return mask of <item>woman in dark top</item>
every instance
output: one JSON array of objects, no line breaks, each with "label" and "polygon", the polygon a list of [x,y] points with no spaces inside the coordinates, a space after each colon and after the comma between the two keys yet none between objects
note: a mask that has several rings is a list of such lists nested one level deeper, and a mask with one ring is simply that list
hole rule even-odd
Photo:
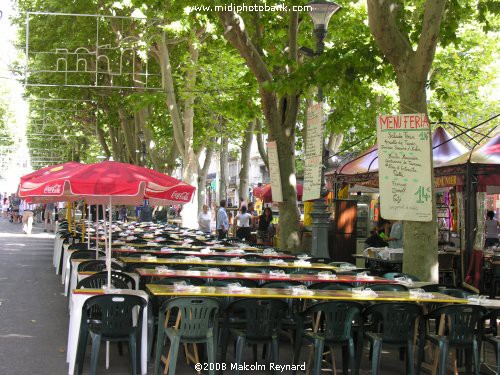
[{"label": "woman in dark top", "polygon": [[272,210],[268,207],[266,207],[263,212],[263,214],[259,217],[259,221],[257,233],[257,244],[268,244],[271,242],[269,236],[269,231],[273,218],[272,214]]}]

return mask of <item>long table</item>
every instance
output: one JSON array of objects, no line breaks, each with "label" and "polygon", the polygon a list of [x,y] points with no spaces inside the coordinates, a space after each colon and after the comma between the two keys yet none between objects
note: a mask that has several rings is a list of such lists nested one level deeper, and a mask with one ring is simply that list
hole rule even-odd
[{"label": "long table", "polygon": [[461,299],[438,293],[427,293],[423,296],[413,296],[408,292],[376,292],[376,296],[365,295],[351,291],[307,290],[307,294],[295,294],[293,289],[257,288],[242,288],[242,291],[236,291],[227,287],[207,287],[201,286],[183,290],[178,289],[174,286],[166,285],[147,284],[146,287],[152,295],[164,297],[165,296],[192,296],[215,297],[238,297],[259,298],[304,299],[327,300],[363,301],[386,302],[423,302],[446,303],[468,303],[468,299]]},{"label": "long table", "polygon": [[[226,252],[218,251],[210,252],[206,252],[187,250],[164,251],[154,250],[133,249],[127,248],[113,248],[112,251],[114,253],[131,254],[138,252],[146,252],[152,255],[178,254],[190,256],[197,256],[201,257],[214,256],[221,256],[230,258],[233,257],[239,257],[247,255],[255,255],[251,253],[246,252],[242,254]],[[292,255],[281,253],[267,255],[265,254],[255,254],[256,255],[271,259],[292,259],[296,258]]]},{"label": "long table", "polygon": [[327,282],[350,283],[389,283],[396,284],[396,280],[389,280],[379,277],[359,277],[348,275],[333,275],[334,277],[327,277],[315,275],[301,274],[295,274],[275,275],[266,273],[236,272],[218,272],[218,273],[203,271],[177,270],[160,271],[156,269],[139,268],[134,271],[142,277],[154,277],[158,278],[175,277],[187,277],[209,279],[240,279],[264,281],[287,281],[310,282]]},{"label": "long table", "polygon": [[235,267],[272,267],[281,268],[304,269],[316,269],[336,271],[344,271],[339,267],[318,263],[311,263],[310,265],[296,264],[292,262],[275,263],[275,264],[268,262],[253,262],[249,261],[245,262],[220,260],[188,260],[163,258],[151,259],[145,259],[126,257],[121,257],[119,260],[126,264],[135,263],[153,264],[162,265],[192,265],[211,266],[218,267],[216,266]]}]

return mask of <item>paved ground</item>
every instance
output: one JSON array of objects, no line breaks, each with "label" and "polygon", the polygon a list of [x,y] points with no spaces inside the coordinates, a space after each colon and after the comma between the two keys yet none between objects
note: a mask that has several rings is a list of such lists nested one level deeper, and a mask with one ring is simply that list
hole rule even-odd
[{"label": "paved ground", "polygon": [[[0,225],[0,375],[18,375],[22,374],[39,375],[61,375],[68,374],[66,360],[67,332],[69,320],[67,299],[62,293],[61,276],[56,275],[52,266],[53,242],[53,235],[42,232],[42,224],[36,224],[32,236],[23,235],[20,224],[12,224],[1,217]],[[111,369],[105,370],[104,362],[104,350],[101,351],[98,373],[115,375],[130,374],[127,350],[122,358],[118,355],[116,346],[112,344],[111,355]],[[397,350],[384,351],[381,362],[380,374],[397,375],[404,373],[404,363],[398,360]],[[291,346],[284,342],[280,346],[281,364],[290,363]],[[185,360],[180,355],[177,375],[197,374],[194,370],[186,365]],[[371,374],[366,349],[363,356],[361,374]],[[233,344],[226,348],[218,348],[228,352],[227,357],[230,362],[233,358]],[[242,374],[255,375],[265,373],[261,371],[243,371]],[[246,364],[252,363],[251,350],[247,350]],[[84,373],[88,373],[89,358],[86,359]],[[153,374],[152,365],[150,364],[148,373]],[[490,350],[487,358],[492,358]],[[287,370],[282,374],[291,374]]]}]

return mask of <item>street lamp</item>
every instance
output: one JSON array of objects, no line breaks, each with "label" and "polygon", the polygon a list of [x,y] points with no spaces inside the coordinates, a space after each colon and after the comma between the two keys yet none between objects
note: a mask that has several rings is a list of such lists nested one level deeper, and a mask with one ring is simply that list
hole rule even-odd
[{"label": "street lamp", "polygon": [[146,149],[145,136],[143,130],[139,131],[137,135],[141,143],[142,151],[141,160],[141,164],[144,166],[146,162]]},{"label": "street lamp", "polygon": [[[325,187],[324,176],[324,162],[328,159],[328,155],[323,145],[322,156],[323,165],[321,177],[320,198],[316,199],[313,204],[313,210],[311,214],[312,220],[312,247],[311,251],[313,256],[318,257],[330,257],[328,247],[328,238],[329,214],[326,209],[327,207],[325,201],[327,194]],[[315,55],[318,56],[322,54],[324,50],[324,40],[326,36],[329,21],[333,14],[342,8],[336,3],[324,0],[316,0],[307,4],[308,8],[308,12],[312,19],[314,26],[314,32],[317,42]],[[320,104],[323,100],[323,95],[322,88],[318,85],[318,101]]]}]

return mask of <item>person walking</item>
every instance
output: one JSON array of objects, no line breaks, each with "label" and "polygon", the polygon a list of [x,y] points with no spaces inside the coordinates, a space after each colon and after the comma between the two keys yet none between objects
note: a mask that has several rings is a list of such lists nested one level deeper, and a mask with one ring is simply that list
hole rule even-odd
[{"label": "person walking", "polygon": [[44,232],[52,231],[52,218],[54,211],[55,207],[55,203],[48,203],[45,205],[44,216]]},{"label": "person walking", "polygon": [[249,241],[251,240],[251,234],[250,225],[252,216],[247,212],[247,206],[242,206],[240,212],[241,213],[236,216],[237,227],[236,236],[237,237],[242,240]]},{"label": "person walking", "polygon": [[485,247],[494,246],[498,244],[499,240],[498,236],[499,234],[499,230],[500,224],[495,218],[495,211],[487,211],[487,217],[485,221],[485,235],[486,239],[485,242]]},{"label": "person walking", "polygon": [[24,199],[21,203],[20,207],[20,211],[22,211],[22,217],[21,221],[23,226],[23,230],[27,235],[31,235],[32,231],[34,215],[34,205],[32,205],[28,204]]},{"label": "person walking", "polygon": [[271,208],[266,207],[263,212],[259,219],[257,234],[257,244],[263,244],[268,245],[272,243],[272,233],[274,232],[274,228],[272,223],[273,217]]},{"label": "person walking", "polygon": [[198,220],[199,230],[205,233],[206,234],[210,234],[211,232],[211,215],[208,210],[208,205],[204,204],[201,211],[198,216]]},{"label": "person walking", "polygon": [[225,208],[226,206],[226,200],[221,200],[220,202],[220,206],[217,212],[217,225],[218,239],[222,239],[226,238],[229,227],[229,221],[227,213]]}]

